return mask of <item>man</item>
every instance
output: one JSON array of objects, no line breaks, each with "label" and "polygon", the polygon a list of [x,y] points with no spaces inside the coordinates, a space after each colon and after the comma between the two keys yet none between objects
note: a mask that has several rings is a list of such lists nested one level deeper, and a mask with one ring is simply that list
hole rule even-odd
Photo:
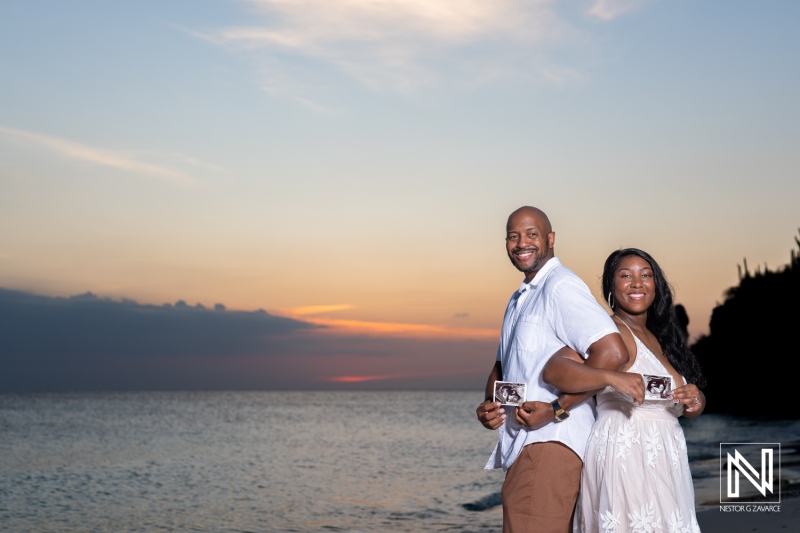
[{"label": "man", "polygon": [[[513,212],[507,220],[506,249],[512,264],[526,276],[521,288],[512,295],[506,310],[496,362],[489,376],[486,387],[486,399],[476,410],[478,418],[487,429],[500,429],[498,443],[487,464],[486,469],[501,468],[506,471],[502,492],[504,533],[571,533],[572,514],[579,489],[583,454],[594,419],[593,402],[586,402],[596,391],[579,394],[560,394],[541,380],[541,372],[549,357],[565,344],[585,357],[585,364],[619,371],[628,360],[628,353],[616,327],[608,314],[597,302],[584,282],[570,270],[562,265],[554,253],[555,234],[546,213],[537,208],[525,205]],[[495,380],[527,383],[527,401],[518,407],[505,407],[492,400]]]}]

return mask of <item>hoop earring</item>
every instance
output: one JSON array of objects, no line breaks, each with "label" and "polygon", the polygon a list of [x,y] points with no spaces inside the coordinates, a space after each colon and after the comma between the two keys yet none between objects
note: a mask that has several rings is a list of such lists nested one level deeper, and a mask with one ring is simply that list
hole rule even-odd
[{"label": "hoop earring", "polygon": [[608,305],[613,311],[614,305],[613,300],[611,292],[609,292],[607,300]]}]

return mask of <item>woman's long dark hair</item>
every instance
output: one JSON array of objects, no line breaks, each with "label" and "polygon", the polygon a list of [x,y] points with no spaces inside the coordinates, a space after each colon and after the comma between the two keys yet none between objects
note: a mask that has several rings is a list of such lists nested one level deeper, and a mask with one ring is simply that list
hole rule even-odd
[{"label": "woman's long dark hair", "polygon": [[635,248],[628,248],[612,252],[605,262],[602,278],[602,289],[604,298],[608,301],[614,281],[616,270],[623,259],[630,256],[637,256],[648,262],[653,271],[656,290],[655,299],[647,311],[646,328],[655,335],[670,363],[689,383],[693,383],[701,389],[706,384],[700,364],[689,348],[688,340],[681,327],[676,315],[671,288],[658,264],[650,255],[643,251]]}]

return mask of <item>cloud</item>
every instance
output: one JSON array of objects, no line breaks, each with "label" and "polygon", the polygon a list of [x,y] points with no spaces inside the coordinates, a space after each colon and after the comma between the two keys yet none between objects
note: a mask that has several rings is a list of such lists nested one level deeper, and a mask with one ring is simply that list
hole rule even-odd
[{"label": "cloud", "polygon": [[194,185],[194,180],[189,176],[179,171],[170,168],[141,161],[131,156],[115,152],[100,149],[53,137],[33,132],[0,126],[0,134],[18,141],[27,142],[46,148],[55,153],[67,158],[100,166],[110,167],[128,172],[150,176],[184,186]]},{"label": "cloud", "polygon": [[[271,94],[283,93],[311,102],[308,93],[318,80],[313,77],[331,68],[374,90],[407,93],[441,85],[446,78],[467,86],[512,77],[530,77],[557,83],[580,77],[576,70],[556,59],[557,51],[587,44],[591,37],[557,9],[558,3],[551,0],[461,0],[347,0],[332,2],[325,0],[246,0],[262,23],[190,33],[217,45],[252,54],[258,61],[266,79],[262,85]],[[590,9],[593,16],[606,21],[642,2],[634,0],[617,1],[596,1]]]},{"label": "cloud", "polygon": [[379,323],[366,323],[347,328],[334,321],[331,325],[277,316],[261,311],[233,311],[218,303],[210,308],[180,301],[174,304],[147,305],[124,299],[119,301],[97,297],[91,293],[65,298],[0,288],[0,390],[195,389],[293,389],[343,387],[404,388],[481,387],[494,360],[497,332],[490,336],[459,337],[456,330],[443,331],[434,327],[407,325],[393,329]]},{"label": "cloud", "polygon": [[605,21],[613,20],[629,12],[639,9],[648,3],[652,2],[652,0],[594,0],[588,12],[591,15]]},{"label": "cloud", "polygon": [[101,356],[130,357],[141,356],[174,357],[187,355],[200,356],[222,353],[231,354],[270,353],[280,338],[298,330],[320,327],[300,321],[271,315],[263,311],[248,312],[192,307],[181,301],[173,305],[156,306],[139,304],[130,300],[117,301],[100,298],[90,293],[68,298],[57,298],[4,289],[0,290],[0,352],[10,357],[25,356],[48,358],[55,356],[73,356],[88,357]]}]

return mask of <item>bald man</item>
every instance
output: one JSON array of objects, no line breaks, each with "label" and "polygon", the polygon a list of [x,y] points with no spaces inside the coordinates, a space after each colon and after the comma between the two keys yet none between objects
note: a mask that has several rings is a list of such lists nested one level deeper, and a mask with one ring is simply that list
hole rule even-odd
[{"label": "bald man", "polygon": [[[580,394],[563,394],[543,382],[541,378],[542,369],[552,354],[565,345],[582,355],[587,365],[619,371],[628,360],[628,353],[617,328],[583,281],[554,256],[555,233],[546,214],[538,208],[525,205],[510,214],[506,229],[506,249],[512,264],[525,275],[522,285],[512,296],[506,309],[496,361],[486,384],[486,399],[476,410],[478,419],[487,429],[499,429],[498,443],[486,465],[487,469],[502,468],[506,473],[502,490],[503,533],[571,533],[573,512],[579,489],[583,455],[594,419],[593,391]],[[526,383],[528,400],[519,406],[504,406],[492,399],[495,380]]]}]

